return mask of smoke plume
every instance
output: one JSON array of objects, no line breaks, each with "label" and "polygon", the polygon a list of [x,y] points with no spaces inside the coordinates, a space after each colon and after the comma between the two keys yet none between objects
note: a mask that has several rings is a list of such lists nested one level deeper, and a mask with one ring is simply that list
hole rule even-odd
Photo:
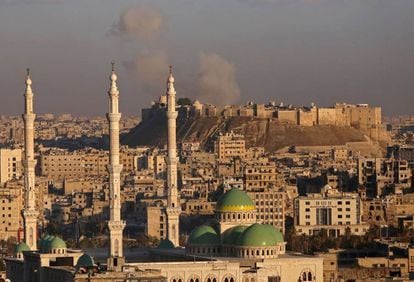
[{"label": "smoke plume", "polygon": [[152,96],[157,97],[165,92],[165,83],[168,73],[168,67],[169,65],[167,52],[163,51],[152,51],[154,52],[140,54],[134,61],[124,63],[125,67],[133,73],[137,80],[141,85],[144,91]]},{"label": "smoke plume", "polygon": [[199,57],[200,70],[197,87],[198,91],[198,99],[203,102],[211,103],[220,105],[227,104],[232,104],[238,102],[240,98],[240,89],[236,79],[236,71],[234,65],[218,55],[214,53],[206,53],[202,52]]},{"label": "smoke plume", "polygon": [[138,7],[132,7],[123,11],[120,16],[119,21],[112,27],[111,34],[122,36],[134,37],[146,40],[154,38],[160,31],[164,23],[164,19],[161,13],[156,9],[151,7],[143,6]]}]

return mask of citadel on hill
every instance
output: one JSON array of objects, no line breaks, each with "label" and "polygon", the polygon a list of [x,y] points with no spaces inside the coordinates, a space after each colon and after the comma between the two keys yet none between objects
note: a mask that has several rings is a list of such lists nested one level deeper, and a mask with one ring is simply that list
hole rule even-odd
[{"label": "citadel on hill", "polygon": [[[267,104],[257,104],[251,101],[245,105],[234,105],[218,106],[210,104],[202,104],[197,100],[192,103],[182,104],[178,110],[181,117],[189,118],[208,117],[246,117],[266,119],[275,119],[283,124],[287,124],[303,126],[330,125],[339,126],[351,126],[359,130],[369,137],[375,140],[387,140],[386,130],[382,122],[381,107],[372,107],[367,104],[359,104],[335,103],[332,107],[320,108],[313,104],[309,107],[295,107],[291,105],[286,106],[282,103],[278,104],[271,102]],[[158,102],[153,102],[151,108],[142,110],[142,120],[145,120],[157,114],[158,110],[164,108],[166,104],[166,96],[161,96]]]}]

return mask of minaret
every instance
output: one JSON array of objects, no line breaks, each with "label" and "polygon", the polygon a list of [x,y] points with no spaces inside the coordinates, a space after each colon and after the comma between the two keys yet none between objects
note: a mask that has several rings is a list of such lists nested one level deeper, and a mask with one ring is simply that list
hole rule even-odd
[{"label": "minaret", "polygon": [[122,114],[118,112],[119,104],[119,91],[116,83],[117,79],[114,69],[114,63],[112,63],[112,73],[110,77],[111,84],[110,89],[108,92],[110,101],[109,113],[106,115],[109,122],[110,149],[109,164],[107,167],[109,174],[110,198],[110,218],[108,223],[109,233],[109,258],[108,267],[113,269],[121,264],[121,259],[123,262],[123,238],[122,233],[125,226],[125,222],[121,220],[121,206],[120,183],[120,174],[122,170],[122,166],[119,162],[119,122]]},{"label": "minaret", "polygon": [[25,140],[24,148],[25,150],[25,155],[23,164],[24,166],[24,188],[25,204],[23,212],[24,222],[24,237],[25,243],[29,246],[31,250],[37,250],[37,227],[38,211],[36,210],[35,177],[35,169],[36,161],[34,158],[34,125],[35,115],[33,112],[33,94],[31,86],[32,82],[30,76],[30,70],[27,68],[26,91],[24,95],[25,99],[25,111],[23,115]]},{"label": "minaret", "polygon": [[176,94],[174,86],[174,78],[172,74],[172,66],[170,66],[170,72],[167,83],[167,108],[168,142],[167,149],[168,147],[167,168],[167,184],[168,196],[166,214],[167,212],[167,239],[171,241],[175,246],[179,246],[179,216],[181,212],[181,209],[178,198],[177,179],[177,163],[176,140],[176,123],[177,115],[175,98]]}]

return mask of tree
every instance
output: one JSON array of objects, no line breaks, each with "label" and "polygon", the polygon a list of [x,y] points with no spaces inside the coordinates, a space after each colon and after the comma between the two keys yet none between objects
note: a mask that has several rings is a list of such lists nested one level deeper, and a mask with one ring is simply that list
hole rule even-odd
[{"label": "tree", "polygon": [[183,106],[186,105],[190,105],[192,104],[192,100],[186,97],[182,97],[184,98],[179,98],[177,101],[177,105]]}]

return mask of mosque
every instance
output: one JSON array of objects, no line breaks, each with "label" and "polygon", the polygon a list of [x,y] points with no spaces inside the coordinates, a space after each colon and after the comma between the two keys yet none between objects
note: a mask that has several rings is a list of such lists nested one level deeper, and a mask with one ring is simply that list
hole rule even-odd
[{"label": "mosque", "polygon": [[[80,250],[69,249],[60,237],[46,235],[37,239],[37,215],[35,200],[35,190],[33,121],[34,123],[32,82],[28,71],[26,82],[24,122],[25,126],[25,156],[24,165],[25,205],[23,210],[25,235],[24,240],[17,245],[13,257],[6,258],[6,276],[11,282],[18,281],[142,281],[175,282],[237,282],[323,281],[323,258],[286,252],[286,243],[281,232],[271,225],[263,224],[257,221],[255,204],[245,192],[233,188],[219,198],[215,210],[215,224],[199,226],[192,231],[184,248],[178,246],[180,209],[178,194],[177,177],[176,127],[176,113],[174,79],[171,67],[167,82],[168,155],[167,160],[167,205],[164,209],[167,219],[167,239],[161,241],[159,247],[154,249],[124,250],[122,232],[126,223],[121,219],[120,188],[120,174],[123,166],[119,164],[119,122],[121,115],[118,110],[119,94],[114,66],[112,66],[111,83],[109,92],[110,111],[107,115],[110,139],[110,162],[108,166],[110,190],[110,217],[108,221],[109,237],[108,253],[102,258],[85,254]],[[94,258],[101,263],[95,262]]]}]

